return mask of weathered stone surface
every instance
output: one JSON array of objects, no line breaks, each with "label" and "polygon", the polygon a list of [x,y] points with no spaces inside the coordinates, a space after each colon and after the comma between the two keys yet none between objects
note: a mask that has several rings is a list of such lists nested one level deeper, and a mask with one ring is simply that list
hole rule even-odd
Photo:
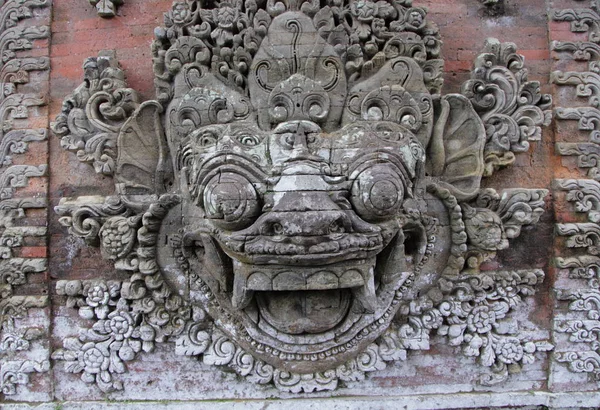
[{"label": "weathered stone surface", "polygon": [[[358,396],[350,398],[309,398],[289,400],[216,401],[164,402],[159,401],[118,403],[106,402],[89,402],[85,403],[69,402],[60,403],[62,408],[71,410],[88,409],[92,410],[101,409],[119,409],[134,410],[143,409],[149,406],[158,409],[206,410],[235,409],[251,410],[256,409],[293,409],[299,407],[311,409],[317,409],[325,406],[329,409],[372,409],[395,408],[400,397],[366,398]],[[541,406],[554,409],[572,409],[592,406],[596,402],[597,396],[595,392],[580,393],[513,392],[511,399],[512,407],[505,407],[506,400],[493,393],[469,393],[441,395],[437,394],[401,397],[403,408],[411,410],[429,410],[455,408],[473,408],[490,407],[500,409],[508,409],[518,405],[518,409],[535,410]],[[19,410],[35,409],[40,410],[55,410],[55,404],[41,404],[37,405],[15,404],[9,406],[10,409]]]},{"label": "weathered stone surface", "polygon": [[165,18],[166,27],[157,29],[153,50],[158,101],[139,102],[134,91],[128,88],[114,56],[106,54],[85,61],[86,81],[66,100],[53,128],[65,147],[106,175],[114,175],[116,197],[63,199],[56,210],[72,234],[100,247],[102,256],[131,277],[118,283],[103,280],[58,282],[58,293],[66,295],[82,317],[96,321],[92,328],[66,340],[52,358],[65,362],[65,369],[108,392],[124,388],[117,375],[126,372],[126,362],[166,341],[175,342],[177,354],[201,357],[204,364],[230,367],[248,380],[292,393],[331,390],[386,368],[386,363],[405,359],[408,350],[427,350],[433,330],[493,371],[479,379],[483,386],[500,383],[523,364],[534,362],[534,352],[552,350],[550,342],[523,338],[516,327],[506,328],[501,321],[545,277],[540,269],[480,272],[480,265],[519,236],[522,226],[538,222],[547,190],[512,189],[500,194],[481,187],[482,178],[514,160],[514,152],[525,151],[549,120],[550,96],[540,94],[539,83],[529,81],[514,45],[490,40],[462,94],[435,96],[441,85],[438,30],[425,20],[426,10],[399,3],[333,2],[322,9],[309,2],[260,6],[239,3],[203,8],[197,1],[176,2]]},{"label": "weathered stone surface", "polygon": [[[2,407],[19,408],[258,407],[405,408],[592,408],[598,405],[598,202],[598,2],[586,0],[477,1],[473,0],[297,1],[223,2],[155,0],[100,1],[68,0],[0,1],[2,104],[6,119],[0,133],[0,371]],[[558,103],[550,126],[550,91]],[[48,117],[56,118],[48,139]]]},{"label": "weathered stone surface", "polygon": [[[49,68],[47,53],[36,53],[32,51],[38,40],[48,38],[50,31],[46,19],[47,15],[45,9],[50,3],[43,0],[24,0],[19,1],[5,1],[0,4],[0,47],[2,54],[0,69],[2,84],[0,95],[0,116],[2,123],[0,130],[0,400],[10,397],[17,400],[22,400],[27,397],[33,401],[50,400],[48,379],[32,375],[38,373],[47,373],[50,367],[48,342],[50,325],[47,313],[48,299],[48,287],[46,283],[37,288],[30,285],[39,281],[48,268],[44,247],[44,255],[27,255],[26,248],[37,242],[44,243],[47,235],[45,220],[36,222],[31,215],[32,211],[46,208],[45,192],[37,192],[35,196],[24,195],[22,191],[29,187],[32,178],[45,176],[47,169],[46,158],[29,154],[29,148],[38,148],[46,140],[47,130],[36,127],[35,118],[40,107],[44,105],[48,86],[37,87],[35,94],[28,86],[30,78]],[[29,386],[34,379],[36,387]]]},{"label": "weathered stone surface", "polygon": [[[574,212],[587,214],[587,221],[573,220],[557,223],[557,234],[566,238],[559,246],[577,250],[577,252],[566,252],[556,259],[556,265],[568,280],[559,282],[555,292],[560,305],[554,320],[554,331],[560,344],[555,355],[557,376],[551,382],[556,385],[567,384],[574,378],[559,375],[564,370],[563,366],[576,375],[581,375],[596,386],[600,372],[598,333],[600,322],[597,307],[600,302],[597,278],[596,244],[598,239],[597,193],[599,186],[597,180],[597,169],[594,161],[596,149],[599,145],[597,125],[598,109],[597,90],[600,85],[597,76],[597,43],[600,38],[598,31],[600,20],[597,2],[591,2],[590,8],[556,10],[553,17],[557,21],[571,21],[571,31],[586,33],[589,41],[557,42],[553,45],[556,51],[570,51],[572,59],[588,61],[588,71],[557,71],[552,74],[552,81],[559,86],[576,86],[575,98],[584,99],[586,103],[557,108],[557,118],[561,120],[577,120],[579,130],[586,131],[589,136],[585,142],[557,142],[557,151],[561,156],[578,155],[578,165],[590,179],[557,179],[555,185],[558,190],[567,191],[565,200],[574,204]],[[568,342],[562,338],[568,334]]]}]

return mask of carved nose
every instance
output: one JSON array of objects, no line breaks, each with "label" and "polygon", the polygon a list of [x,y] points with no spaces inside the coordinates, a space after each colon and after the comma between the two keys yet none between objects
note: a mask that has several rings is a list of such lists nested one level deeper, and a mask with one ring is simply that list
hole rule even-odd
[{"label": "carved nose", "polygon": [[302,122],[300,122],[294,136],[292,148],[293,148],[292,154],[290,155],[290,159],[297,159],[301,157],[304,158],[309,155],[308,146],[308,131]]},{"label": "carved nose", "polygon": [[275,133],[280,135],[282,139],[281,143],[287,150],[291,150],[288,157],[284,162],[291,162],[301,160],[305,160],[319,162],[323,162],[323,158],[316,155],[311,154],[309,150],[309,145],[315,142],[316,138],[321,132],[321,128],[314,122],[301,120],[303,121],[292,121],[281,124],[275,129]]}]

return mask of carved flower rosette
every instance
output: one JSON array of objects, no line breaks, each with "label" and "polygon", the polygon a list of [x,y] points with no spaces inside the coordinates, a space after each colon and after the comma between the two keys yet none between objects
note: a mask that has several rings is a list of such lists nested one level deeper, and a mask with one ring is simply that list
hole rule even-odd
[{"label": "carved flower rosette", "polygon": [[[480,264],[508,246],[525,225],[537,223],[543,211],[545,189],[514,189],[501,192],[480,189],[481,179],[495,168],[487,162],[494,149],[523,151],[527,139],[537,140],[549,100],[520,68],[517,76],[512,58],[493,58],[492,52],[514,51],[514,45],[491,47],[473,81],[477,92],[495,88],[492,80],[528,94],[509,107],[473,105],[476,95],[440,95],[442,62],[438,29],[426,20],[426,11],[405,1],[327,1],[325,8],[315,1],[220,2],[205,10],[197,0],[175,1],[153,45],[157,101],[138,102],[109,53],[87,62],[87,81],[67,100],[54,128],[66,147],[101,173],[114,175],[116,197],[64,198],[56,209],[71,234],[83,237],[131,278],[117,285],[76,281],[59,283],[59,290],[86,319],[96,320],[93,327],[53,355],[68,362],[67,369],[106,391],[123,387],[115,377],[138,352],[151,350],[155,342],[174,341],[176,354],[201,357],[204,364],[230,367],[249,380],[291,392],[335,389],[340,383],[364,379],[366,373],[384,369],[387,362],[405,359],[407,350],[429,349],[429,333],[436,332],[496,372],[485,383],[506,378],[511,367],[532,362],[534,352],[551,348],[547,342],[526,340],[502,324],[512,309],[540,283],[544,274],[538,269],[503,272],[480,272]],[[490,124],[500,113],[516,135],[490,135]]]}]

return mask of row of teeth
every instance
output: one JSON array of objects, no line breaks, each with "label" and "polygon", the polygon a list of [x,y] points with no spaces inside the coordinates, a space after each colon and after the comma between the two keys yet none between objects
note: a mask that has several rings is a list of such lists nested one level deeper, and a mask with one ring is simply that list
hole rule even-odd
[{"label": "row of teeth", "polygon": [[310,254],[329,253],[343,251],[349,249],[361,249],[374,248],[381,245],[381,240],[377,237],[352,236],[346,237],[338,241],[330,241],[315,245],[310,246],[308,249],[304,246],[292,244],[276,243],[269,241],[261,240],[256,243],[247,243],[245,247],[245,253],[249,255],[260,254],[293,255],[301,255]]},{"label": "row of teeth", "polygon": [[309,250],[310,253],[325,253],[336,252],[353,248],[359,248],[363,249],[368,248],[372,248],[380,246],[381,242],[378,237],[367,237],[361,236],[359,237],[348,237],[338,241],[325,242],[320,244],[311,246]]},{"label": "row of teeth", "polygon": [[245,249],[246,254],[265,254],[288,255],[302,255],[307,254],[306,247],[296,245],[292,244],[285,244],[261,241],[257,243],[246,244]]}]

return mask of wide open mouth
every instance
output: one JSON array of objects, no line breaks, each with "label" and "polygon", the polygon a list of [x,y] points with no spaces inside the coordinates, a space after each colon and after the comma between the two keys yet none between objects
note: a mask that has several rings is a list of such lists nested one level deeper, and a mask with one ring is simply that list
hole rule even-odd
[{"label": "wide open mouth", "polygon": [[232,260],[233,280],[232,306],[237,309],[244,309],[252,300],[254,292],[295,291],[319,291],[339,289],[358,289],[357,295],[365,311],[372,311],[376,302],[374,291],[374,274],[376,257],[397,233],[399,228],[397,223],[375,225],[362,221],[351,211],[331,210],[327,211],[307,211],[308,224],[294,212],[274,212],[262,215],[257,222],[245,230],[229,233],[221,230],[213,231],[213,238],[217,240],[221,249]]},{"label": "wide open mouth", "polygon": [[240,301],[242,305],[247,305],[253,296],[255,297],[261,317],[268,322],[268,326],[288,334],[315,333],[329,330],[339,324],[344,318],[353,302],[353,294],[358,306],[363,310],[374,311],[376,304],[374,277],[376,257],[366,259],[353,259],[342,262],[319,266],[263,265],[254,265],[234,262],[234,301]]},{"label": "wide open mouth", "polygon": [[[189,243],[189,251],[201,258],[193,268],[206,282],[219,302],[215,306],[208,302],[207,311],[212,315],[223,314],[223,309],[228,312],[219,326],[227,332],[235,327],[237,317],[243,327],[242,333],[235,332],[230,335],[242,344],[253,343],[257,346],[258,354],[269,363],[278,366],[288,366],[279,360],[281,353],[295,357],[289,368],[302,373],[307,356],[319,351],[334,355],[340,352],[348,357],[377,335],[384,328],[395,311],[392,305],[397,290],[411,274],[413,267],[403,249],[408,249],[402,231],[389,229],[395,234],[378,255],[364,259],[348,259],[341,262],[311,266],[242,263],[226,256],[215,237],[203,234],[204,247],[196,243]],[[196,288],[192,299],[200,301],[216,300],[204,295],[206,290]],[[233,279],[234,283],[217,283],[219,273]],[[278,349],[274,357],[268,349]]]}]

